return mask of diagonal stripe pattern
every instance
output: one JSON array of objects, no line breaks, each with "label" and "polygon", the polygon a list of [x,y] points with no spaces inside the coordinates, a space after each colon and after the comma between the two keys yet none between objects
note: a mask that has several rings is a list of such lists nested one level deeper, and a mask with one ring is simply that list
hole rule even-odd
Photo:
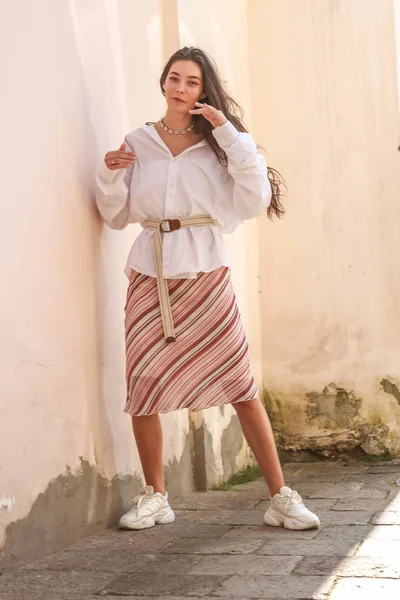
[{"label": "diagonal stripe pattern", "polygon": [[200,273],[196,279],[174,279],[166,280],[176,335],[176,343],[166,345],[162,319],[160,311],[157,283],[153,277],[134,272],[129,285],[125,313],[127,398],[125,412],[134,415],[145,415],[187,408],[198,410],[209,407],[252,399],[259,396],[251,370],[248,345],[230,278],[229,268],[221,267],[209,273]]}]

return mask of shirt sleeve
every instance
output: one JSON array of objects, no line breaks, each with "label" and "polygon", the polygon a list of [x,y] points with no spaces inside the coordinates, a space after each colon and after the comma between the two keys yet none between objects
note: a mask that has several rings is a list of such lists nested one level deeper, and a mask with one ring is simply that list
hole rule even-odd
[{"label": "shirt sleeve", "polygon": [[226,152],[228,159],[228,173],[233,179],[233,208],[236,216],[242,220],[254,218],[266,210],[271,201],[271,188],[267,173],[267,166],[264,157],[258,153],[256,145],[251,135],[243,132],[238,132],[232,123],[228,121],[223,125],[215,128],[213,134],[221,148]]},{"label": "shirt sleeve", "polygon": [[120,230],[127,226],[130,221],[130,186],[133,174],[134,164],[130,165],[127,169],[121,169],[113,170],[109,169],[103,161],[99,167],[95,175],[96,189],[96,203],[101,216],[106,223],[110,228]]}]

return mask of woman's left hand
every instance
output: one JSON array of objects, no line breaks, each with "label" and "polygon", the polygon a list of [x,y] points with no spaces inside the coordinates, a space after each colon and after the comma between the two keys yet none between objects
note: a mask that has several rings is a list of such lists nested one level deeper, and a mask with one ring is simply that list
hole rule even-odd
[{"label": "woman's left hand", "polygon": [[202,115],[206,119],[215,127],[221,126],[228,121],[223,112],[205,103],[196,102],[195,104],[197,108],[188,111],[193,115]]}]

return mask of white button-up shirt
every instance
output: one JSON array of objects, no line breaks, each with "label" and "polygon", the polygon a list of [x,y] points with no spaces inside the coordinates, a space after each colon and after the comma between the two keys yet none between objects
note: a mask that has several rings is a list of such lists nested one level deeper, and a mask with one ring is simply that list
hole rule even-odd
[{"label": "white button-up shirt", "polygon": [[[184,227],[175,231],[163,234],[163,278],[195,277],[200,272],[209,272],[221,266],[230,266],[223,240],[223,233],[231,233],[243,220],[255,217],[266,210],[270,202],[271,192],[265,159],[260,155],[250,134],[239,132],[229,121],[214,129],[213,134],[221,148],[226,152],[228,159],[227,167],[222,166],[214,153],[205,141],[193,145],[175,157],[164,143],[153,125],[147,125],[127,134],[126,139],[137,157],[135,163],[127,169],[109,170],[103,161],[96,175],[96,199],[99,210],[106,223],[113,229],[122,229],[131,223],[140,223],[147,219],[155,220],[174,219],[207,214],[217,221],[217,226]],[[136,239],[129,254],[126,271],[129,276],[130,269],[155,277],[156,273],[153,252],[154,230],[144,229]]]}]

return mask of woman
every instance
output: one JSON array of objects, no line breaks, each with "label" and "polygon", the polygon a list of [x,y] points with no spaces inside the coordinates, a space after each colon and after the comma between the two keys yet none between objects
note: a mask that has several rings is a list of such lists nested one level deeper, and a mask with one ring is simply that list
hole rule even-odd
[{"label": "woman", "polygon": [[270,490],[271,502],[264,518],[265,524],[295,529],[319,527],[319,519],[305,507],[299,495],[285,485],[269,420],[258,394],[251,371],[248,347],[230,278],[229,265],[221,234],[232,232],[246,219],[255,217],[267,209],[268,216],[283,215],[277,180],[242,124],[239,106],[226,94],[213,61],[202,51],[195,48],[183,48],[171,56],[159,80],[167,105],[165,117],[157,123],[144,126],[128,134],[119,150],[108,152],[97,174],[97,204],[103,219],[112,229],[122,229],[130,223],[141,223],[143,230],[133,245],[126,266],[129,283],[125,312],[127,395],[125,411],[132,416],[133,429],[146,482],[142,495],[135,499],[133,508],[120,519],[120,527],[138,530],[175,520],[165,489],[162,453],[162,434],[159,413],[186,408],[194,410],[230,403],[236,410],[245,436],[259,464]]}]

